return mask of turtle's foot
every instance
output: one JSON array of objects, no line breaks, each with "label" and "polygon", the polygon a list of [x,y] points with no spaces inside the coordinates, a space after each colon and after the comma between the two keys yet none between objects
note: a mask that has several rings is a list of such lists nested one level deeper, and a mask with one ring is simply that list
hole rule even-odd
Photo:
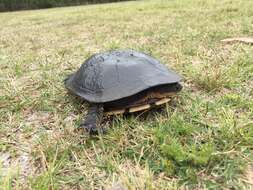
[{"label": "turtle's foot", "polygon": [[82,123],[79,127],[79,130],[86,130],[84,131],[88,132],[89,135],[93,135],[104,134],[106,133],[106,129],[100,126],[101,127],[97,127],[96,124],[93,123],[93,124]]},{"label": "turtle's foot", "polygon": [[80,128],[85,129],[90,135],[94,135],[101,134],[105,133],[105,130],[101,127],[101,123],[103,116],[103,105],[99,104],[92,104],[94,105],[90,105],[88,112],[85,119],[82,122],[80,126]]}]

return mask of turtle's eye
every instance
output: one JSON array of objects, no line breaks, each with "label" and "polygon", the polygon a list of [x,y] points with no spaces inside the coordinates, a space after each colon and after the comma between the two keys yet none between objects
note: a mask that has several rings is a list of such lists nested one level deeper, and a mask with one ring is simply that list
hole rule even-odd
[{"label": "turtle's eye", "polygon": [[175,90],[177,91],[181,91],[182,87],[178,82],[175,86]]}]

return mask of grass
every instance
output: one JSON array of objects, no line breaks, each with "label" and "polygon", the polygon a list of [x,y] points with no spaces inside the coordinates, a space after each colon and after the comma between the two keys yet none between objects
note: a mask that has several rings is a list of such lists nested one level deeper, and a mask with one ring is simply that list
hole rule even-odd
[{"label": "grass", "polygon": [[[108,189],[117,183],[129,189],[252,189],[253,181],[252,169],[253,149],[253,47],[245,44],[223,44],[219,40],[228,37],[253,35],[253,2],[249,0],[212,0],[208,1],[196,0],[158,1],[143,1],[61,8],[45,10],[0,13],[0,164],[0,187],[6,189]],[[67,94],[62,81],[66,75],[76,70],[84,60],[94,53],[117,48],[130,48],[146,52],[156,57],[182,75],[184,89],[174,101],[158,112],[154,110],[141,115],[134,115],[126,117],[117,117],[107,124],[110,128],[108,134],[94,139],[74,132],[86,111],[87,104],[82,104]]]}]

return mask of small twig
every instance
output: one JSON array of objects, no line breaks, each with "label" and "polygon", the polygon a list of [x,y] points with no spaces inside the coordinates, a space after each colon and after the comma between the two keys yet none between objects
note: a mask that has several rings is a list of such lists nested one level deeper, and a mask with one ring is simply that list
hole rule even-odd
[{"label": "small twig", "polygon": [[236,42],[240,42],[248,44],[253,44],[253,37],[236,37],[232,38],[228,38],[221,40],[221,42],[230,43]]},{"label": "small twig", "polygon": [[219,152],[213,153],[210,155],[223,155],[237,152],[233,149],[232,150],[224,152]]}]

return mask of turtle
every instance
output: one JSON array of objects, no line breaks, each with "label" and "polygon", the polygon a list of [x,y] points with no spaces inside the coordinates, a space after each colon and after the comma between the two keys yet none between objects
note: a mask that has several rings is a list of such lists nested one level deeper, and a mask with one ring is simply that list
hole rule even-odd
[{"label": "turtle", "polygon": [[168,102],[182,89],[182,85],[180,83],[182,77],[167,67],[154,57],[145,53],[129,49],[125,50],[114,50],[98,53],[93,55],[86,60],[77,71],[67,76],[67,77],[64,81],[66,89],[72,94],[88,102],[89,106],[87,114],[81,122],[80,127],[81,129],[85,129],[90,134],[97,134],[104,131],[101,123],[104,115],[110,116],[120,114],[137,112],[149,109],[155,106],[159,106]]}]

